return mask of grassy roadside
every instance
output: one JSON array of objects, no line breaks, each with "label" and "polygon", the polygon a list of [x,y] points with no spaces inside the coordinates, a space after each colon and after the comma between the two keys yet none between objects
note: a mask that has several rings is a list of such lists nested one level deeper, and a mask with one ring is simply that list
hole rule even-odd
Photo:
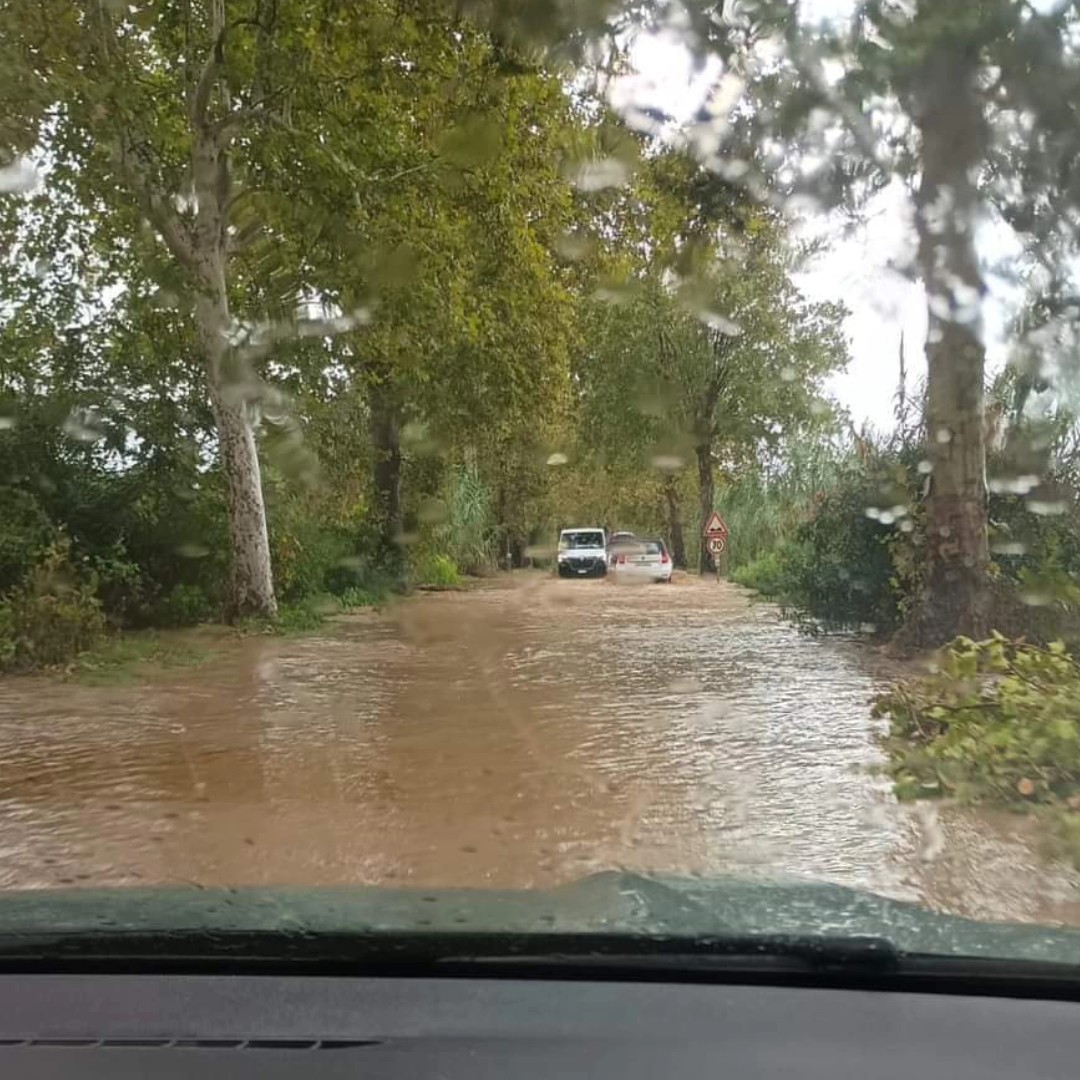
[{"label": "grassy roadside", "polygon": [[164,631],[147,630],[119,632],[79,655],[65,667],[51,670],[84,685],[116,685],[146,682],[178,669],[197,667],[212,657],[223,639],[230,635],[230,628],[212,623],[187,629]]},{"label": "grassy roadside", "polygon": [[[374,612],[392,601],[389,595],[355,594],[343,598],[328,596],[311,597],[301,603],[281,605],[278,620],[247,620],[237,624],[205,623],[183,628],[122,630],[111,633],[66,663],[33,669],[25,674],[52,675],[88,686],[133,685],[150,682],[183,669],[196,668],[213,660],[223,648],[244,638],[259,636],[293,637],[314,633],[331,618]],[[8,673],[8,677],[18,677],[18,673]]]},{"label": "grassy roadside", "polygon": [[410,597],[432,592],[465,592],[491,583],[493,577],[455,576],[452,580],[418,583],[406,594],[351,589],[341,596],[319,594],[295,603],[280,605],[278,620],[248,619],[237,624],[203,623],[186,628],[125,630],[113,632],[66,663],[35,668],[27,672],[0,673],[0,678],[31,674],[56,676],[90,686],[133,685],[149,682],[179,670],[198,667],[218,657],[222,648],[240,639],[257,636],[300,637],[316,632],[331,620],[381,611]]},{"label": "grassy roadside", "polygon": [[258,636],[300,637],[314,633],[331,620],[381,611],[410,597],[432,592],[464,592],[489,584],[494,579],[459,576],[449,581],[415,584],[409,593],[373,592],[355,589],[340,597],[329,594],[315,595],[297,603],[280,605],[278,621],[252,619],[233,625],[205,623],[183,629],[118,631],[62,667],[39,669],[38,674],[51,672],[87,685],[120,685],[147,682],[180,669],[197,667],[212,660],[223,646],[243,638]]}]

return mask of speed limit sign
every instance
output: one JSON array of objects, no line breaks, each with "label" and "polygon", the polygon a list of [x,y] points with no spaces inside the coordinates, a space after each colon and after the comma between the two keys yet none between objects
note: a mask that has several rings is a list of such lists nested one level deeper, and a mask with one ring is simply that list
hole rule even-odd
[{"label": "speed limit sign", "polygon": [[708,551],[713,555],[718,555],[724,553],[726,546],[726,539],[722,536],[713,536],[708,539],[707,543]]}]

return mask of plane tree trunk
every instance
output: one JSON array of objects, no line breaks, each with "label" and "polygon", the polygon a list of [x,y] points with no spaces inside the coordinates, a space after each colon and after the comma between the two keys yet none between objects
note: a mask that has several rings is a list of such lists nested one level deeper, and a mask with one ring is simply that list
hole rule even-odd
[{"label": "plane tree trunk", "polygon": [[[917,644],[937,645],[960,633],[979,638],[989,631],[988,520],[985,480],[984,363],[980,313],[985,288],[974,244],[979,205],[975,179],[984,157],[985,122],[976,90],[978,55],[950,40],[929,54],[918,97],[918,122],[922,147],[922,176],[917,198],[918,260],[928,299],[927,380],[927,419],[928,457],[932,468],[928,498],[922,591],[908,631]],[[945,0],[955,7],[967,0]]]}]

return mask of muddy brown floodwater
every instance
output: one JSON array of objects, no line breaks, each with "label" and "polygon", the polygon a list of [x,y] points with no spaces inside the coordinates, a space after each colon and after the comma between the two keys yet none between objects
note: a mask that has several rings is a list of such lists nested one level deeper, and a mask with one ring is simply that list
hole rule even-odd
[{"label": "muddy brown floodwater", "polygon": [[867,701],[895,672],[864,644],[801,636],[766,605],[754,605],[736,587],[686,578],[670,586],[631,587],[527,573],[465,592],[420,596],[378,615],[341,619],[313,637],[227,640],[209,663],[134,687],[93,688],[35,677],[0,681],[0,887],[157,884],[411,884],[542,887],[614,867],[696,874],[795,874],[847,884],[975,917],[1080,923],[1080,880],[1073,871],[1041,859],[1029,821],[967,809],[898,805],[873,768],[881,759]]}]

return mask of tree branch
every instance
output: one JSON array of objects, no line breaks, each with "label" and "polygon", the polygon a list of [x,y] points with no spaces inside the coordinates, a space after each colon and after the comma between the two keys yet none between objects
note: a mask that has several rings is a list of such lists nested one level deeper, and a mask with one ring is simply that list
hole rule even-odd
[{"label": "tree branch", "polygon": [[211,137],[216,140],[219,146],[223,145],[247,124],[261,121],[282,123],[277,115],[267,109],[265,103],[253,106],[244,106],[235,109],[223,118],[209,127]]},{"label": "tree branch", "polygon": [[224,62],[224,43],[227,30],[224,12],[224,0],[211,0],[211,34],[213,43],[203,66],[193,94],[189,113],[192,126],[196,130],[205,127],[210,102],[214,87],[220,75]]},{"label": "tree branch", "polygon": [[136,145],[131,144],[120,147],[120,166],[126,180],[150,224],[157,230],[176,259],[187,268],[193,268],[196,263],[193,243],[184,222],[170,205],[152,176]]}]

